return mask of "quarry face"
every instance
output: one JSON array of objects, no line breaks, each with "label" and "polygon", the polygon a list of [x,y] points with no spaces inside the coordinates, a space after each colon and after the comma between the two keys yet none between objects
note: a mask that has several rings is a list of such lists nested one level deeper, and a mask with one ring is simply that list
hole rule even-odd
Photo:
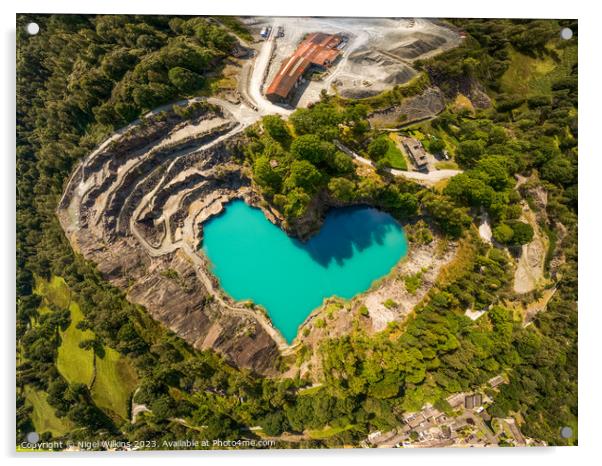
[{"label": "quarry face", "polygon": [[[416,74],[412,62],[458,45],[458,33],[431,20],[340,18],[242,18],[253,32],[269,25],[274,30],[281,28],[282,34],[260,44],[261,50],[249,64],[254,65],[250,77],[240,78],[252,99],[196,98],[157,110],[115,133],[81,162],[71,176],[57,210],[59,220],[74,250],[95,263],[104,277],[127,293],[128,300],[145,307],[152,317],[199,349],[215,349],[236,365],[265,374],[277,374],[280,356],[292,350],[261,309],[235,302],[221,290],[200,247],[203,236],[203,223],[233,199],[240,199],[263,210],[267,218],[278,224],[280,216],[264,203],[236,156],[244,142],[243,130],[267,114],[289,115],[292,110],[272,104],[264,97],[265,85],[308,33],[320,31],[345,37],[344,46],[337,60],[321,79],[308,81],[297,105],[303,106],[318,99],[322,89],[335,90],[345,97],[362,97],[373,95],[409,80]],[[416,107],[436,114],[442,100],[439,90],[428,90],[425,95],[416,97],[398,111],[408,112]],[[325,210],[326,203],[317,199],[312,215]],[[308,233],[317,220],[308,217],[307,224],[299,223]],[[386,112],[371,117],[378,119],[397,118]]]},{"label": "quarry face", "polygon": [[204,103],[193,104],[185,118],[170,110],[153,115],[117,133],[86,158],[73,173],[57,211],[60,221],[74,249],[95,263],[102,274],[115,285],[125,290],[130,301],[145,306],[152,316],[199,349],[213,348],[225,355],[237,365],[270,374],[279,354],[278,347],[282,339],[263,315],[243,307],[237,307],[218,291],[218,285],[208,273],[207,259],[196,251],[202,236],[202,223],[208,217],[221,211],[223,205],[233,198],[241,198],[251,204],[256,202],[249,180],[232,160],[233,149],[245,124],[228,111],[225,102],[220,105]]}]

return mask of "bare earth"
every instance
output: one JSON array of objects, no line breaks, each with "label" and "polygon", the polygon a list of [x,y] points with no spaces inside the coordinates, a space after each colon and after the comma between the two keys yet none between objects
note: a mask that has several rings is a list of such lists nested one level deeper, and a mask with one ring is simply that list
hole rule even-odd
[{"label": "bare earth", "polygon": [[[262,47],[258,61],[263,74],[264,61],[270,59],[265,82],[270,82],[284,60],[289,57],[306,34],[313,32],[322,32],[346,35],[349,39],[348,45],[342,50],[342,56],[321,80],[309,82],[298,103],[302,107],[318,100],[322,88],[332,93],[334,86],[343,97],[365,97],[377,94],[396,85],[409,81],[417,72],[411,67],[414,60],[426,58],[459,45],[461,39],[456,32],[429,19],[383,18],[357,18],[281,17],[276,18],[264,17],[256,17],[243,19],[248,27],[257,32],[263,27],[271,26],[275,32],[278,26],[284,27],[284,37],[278,38],[273,34],[265,43],[275,41],[275,48],[271,45]],[[252,88],[258,87],[254,81]]]},{"label": "bare earth", "polygon": [[527,222],[533,227],[534,233],[533,239],[529,244],[523,245],[520,257],[518,260],[514,278],[514,291],[518,293],[526,293],[534,290],[543,278],[545,257],[547,249],[548,243],[547,237],[541,232],[534,215],[524,200],[522,204],[523,211],[520,219]]}]

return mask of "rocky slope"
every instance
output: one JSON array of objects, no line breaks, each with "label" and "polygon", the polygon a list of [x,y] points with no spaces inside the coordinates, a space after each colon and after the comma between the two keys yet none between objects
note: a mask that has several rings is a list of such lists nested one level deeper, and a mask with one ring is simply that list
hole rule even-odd
[{"label": "rocky slope", "polygon": [[222,210],[225,203],[235,197],[241,197],[254,205],[258,200],[240,166],[233,161],[231,147],[243,128],[223,108],[207,106],[198,110],[191,119],[185,120],[170,111],[152,117],[107,141],[80,164],[70,179],[57,211],[58,217],[74,249],[97,264],[99,270],[109,281],[125,290],[130,301],[145,306],[152,316],[199,349],[212,348],[223,354],[236,365],[266,374],[276,373],[282,339],[259,310],[238,307],[219,291],[214,279],[208,274],[205,259],[198,249],[204,219]]}]

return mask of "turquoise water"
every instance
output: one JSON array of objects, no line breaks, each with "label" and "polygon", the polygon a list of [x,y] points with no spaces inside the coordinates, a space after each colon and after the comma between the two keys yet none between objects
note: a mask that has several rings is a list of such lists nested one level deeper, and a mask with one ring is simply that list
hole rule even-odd
[{"label": "turquoise water", "polygon": [[289,343],[295,338],[299,326],[311,312],[322,304],[324,298],[334,296],[349,298],[368,289],[373,281],[389,273],[392,268],[407,252],[407,242],[402,228],[390,215],[369,207],[356,207],[336,209],[329,212],[320,231],[304,243],[290,237],[266,218],[261,210],[249,206],[239,199],[228,204],[223,213],[209,220],[204,227],[203,248],[213,266],[212,271],[219,280],[223,289],[236,300],[250,300],[266,308],[273,323]]}]

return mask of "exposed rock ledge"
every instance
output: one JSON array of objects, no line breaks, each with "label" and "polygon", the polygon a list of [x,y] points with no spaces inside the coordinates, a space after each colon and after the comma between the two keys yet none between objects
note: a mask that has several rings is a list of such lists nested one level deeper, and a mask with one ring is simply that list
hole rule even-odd
[{"label": "exposed rock ledge", "polygon": [[183,121],[173,113],[142,125],[134,125],[122,134],[117,134],[91,154],[78,166],[68,183],[57,211],[60,222],[74,249],[97,264],[99,270],[109,281],[125,290],[130,301],[145,306],[152,316],[199,349],[214,348],[236,365],[266,374],[276,374],[281,349],[286,346],[282,338],[261,311],[237,306],[219,291],[214,280],[207,272],[206,258],[197,250],[202,231],[202,222],[223,209],[223,205],[235,197],[257,206],[259,200],[239,165],[233,163],[231,147],[243,127],[224,111],[206,109],[190,121]]},{"label": "exposed rock ledge", "polygon": [[[239,305],[222,292],[214,276],[210,273],[207,260],[199,248],[203,233],[203,223],[212,216],[220,213],[228,202],[236,198],[262,209],[267,218],[290,234],[305,240],[319,228],[328,209],[342,206],[325,192],[316,197],[304,216],[291,225],[270,208],[253,188],[243,168],[232,156],[237,146],[245,142],[240,133],[244,126],[235,122],[231,114],[222,109],[208,108],[188,122],[172,113],[141,125],[134,125],[110,138],[80,164],[71,176],[57,211],[60,222],[74,249],[93,261],[106,279],[125,290],[130,301],[144,306],[152,316],[198,349],[215,349],[236,365],[268,375],[277,375],[280,356],[294,350],[295,346],[289,347],[262,310]],[[408,260],[401,270],[415,263]]]}]

